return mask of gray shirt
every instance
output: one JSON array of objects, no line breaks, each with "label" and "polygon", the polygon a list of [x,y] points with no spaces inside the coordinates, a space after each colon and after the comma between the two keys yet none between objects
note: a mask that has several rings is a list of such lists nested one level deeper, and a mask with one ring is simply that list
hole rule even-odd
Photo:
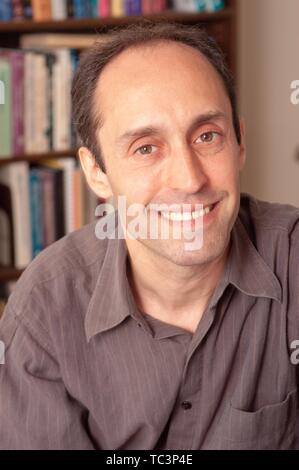
[{"label": "gray shirt", "polygon": [[299,210],[295,207],[264,202],[242,193],[239,214],[231,234],[231,246],[225,270],[194,334],[153,318],[150,313],[142,314],[135,304],[126,275],[127,250],[125,240],[98,240],[95,235],[95,222],[59,240],[36,257],[20,278],[7,306],[0,324],[0,340],[6,344],[5,364],[0,366],[0,449],[281,449],[298,448],[296,441],[298,386],[298,366],[291,361],[292,341],[299,340]]}]

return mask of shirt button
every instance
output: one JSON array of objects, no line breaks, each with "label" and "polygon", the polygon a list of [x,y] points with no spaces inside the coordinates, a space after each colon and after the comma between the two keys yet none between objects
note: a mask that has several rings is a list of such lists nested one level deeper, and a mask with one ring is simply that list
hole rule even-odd
[{"label": "shirt button", "polygon": [[192,403],[188,401],[184,401],[181,403],[181,407],[185,410],[191,409],[192,407]]}]

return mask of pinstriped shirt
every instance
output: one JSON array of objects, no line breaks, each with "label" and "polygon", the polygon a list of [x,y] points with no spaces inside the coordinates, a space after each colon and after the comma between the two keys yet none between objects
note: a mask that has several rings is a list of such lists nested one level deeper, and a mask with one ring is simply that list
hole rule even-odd
[{"label": "pinstriped shirt", "polygon": [[293,341],[299,340],[299,210],[292,206],[260,201],[242,192],[239,213],[231,233],[230,251],[224,271],[194,334],[156,319],[148,313],[141,313],[136,306],[126,275],[127,252],[125,240],[99,240],[95,235],[95,222],[59,240],[36,257],[20,278],[9,300],[0,324],[0,339],[5,345],[5,364],[0,365],[0,449],[184,449],[297,449],[298,365],[291,358]]}]

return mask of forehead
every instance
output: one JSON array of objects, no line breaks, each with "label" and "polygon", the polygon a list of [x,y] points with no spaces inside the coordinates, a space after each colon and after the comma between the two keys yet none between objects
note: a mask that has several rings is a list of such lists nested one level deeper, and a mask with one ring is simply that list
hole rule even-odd
[{"label": "forehead", "polygon": [[99,110],[104,121],[110,117],[116,119],[124,111],[130,112],[133,120],[134,115],[144,114],[148,111],[177,111],[187,107],[192,115],[194,106],[201,106],[203,112],[212,108],[227,110],[230,106],[222,79],[218,73],[205,56],[195,49],[187,45],[163,40],[148,43],[128,48],[110,61],[104,69],[98,82],[95,97],[95,112]]}]

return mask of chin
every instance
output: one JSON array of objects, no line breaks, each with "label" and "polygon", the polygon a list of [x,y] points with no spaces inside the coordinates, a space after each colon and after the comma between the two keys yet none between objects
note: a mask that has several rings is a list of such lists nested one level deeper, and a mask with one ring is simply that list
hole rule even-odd
[{"label": "chin", "polygon": [[223,255],[227,246],[228,242],[224,237],[220,240],[209,241],[208,243],[204,243],[201,248],[189,251],[185,250],[185,243],[191,243],[187,240],[186,242],[182,241],[179,242],[170,240],[166,243],[159,243],[151,244],[151,249],[156,252],[156,254],[179,266],[190,266],[203,265],[211,263]]}]

